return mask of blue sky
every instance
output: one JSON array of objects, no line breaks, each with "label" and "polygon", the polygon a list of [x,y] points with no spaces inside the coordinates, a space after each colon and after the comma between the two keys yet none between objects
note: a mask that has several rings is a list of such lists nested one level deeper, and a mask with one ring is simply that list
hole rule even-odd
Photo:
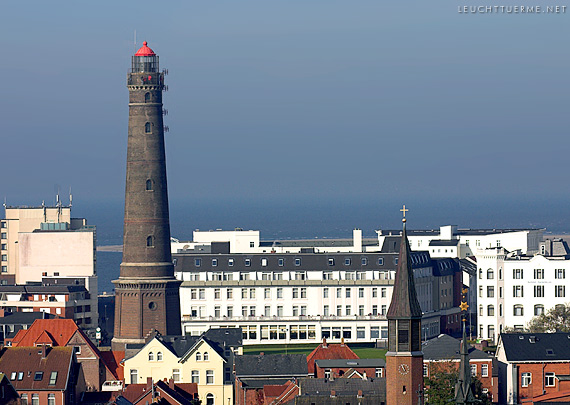
[{"label": "blue sky", "polygon": [[[73,186],[75,201],[123,201],[128,105],[126,79],[136,29],[139,47],[144,39],[160,55],[161,65],[169,69],[164,103],[170,114],[165,117],[170,201],[334,201],[429,200],[431,204],[458,200],[483,201],[568,200],[568,113],[570,84],[569,13],[556,15],[458,15],[457,5],[472,5],[472,0],[443,0],[431,1],[308,0],[214,1],[11,2],[4,4],[0,29],[2,96],[0,102],[2,167],[9,168],[0,181],[0,195],[15,204],[33,204],[53,198],[55,184],[65,192]],[[528,5],[547,5],[546,0],[529,0]],[[488,4],[508,5],[509,1]]]}]

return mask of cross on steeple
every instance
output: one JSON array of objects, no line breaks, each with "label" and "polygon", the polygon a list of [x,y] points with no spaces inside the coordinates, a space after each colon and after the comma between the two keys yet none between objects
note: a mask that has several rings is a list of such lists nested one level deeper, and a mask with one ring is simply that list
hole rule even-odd
[{"label": "cross on steeple", "polygon": [[410,211],[408,210],[410,209],[406,209],[406,208],[405,204],[404,204],[402,209],[399,210],[403,213],[403,217],[402,222],[406,222],[406,212]]}]

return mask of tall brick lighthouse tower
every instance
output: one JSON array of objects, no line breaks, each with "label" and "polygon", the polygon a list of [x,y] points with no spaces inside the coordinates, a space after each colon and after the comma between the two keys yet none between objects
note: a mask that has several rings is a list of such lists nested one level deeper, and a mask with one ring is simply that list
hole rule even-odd
[{"label": "tall brick lighthouse tower", "polygon": [[132,58],[132,68],[128,74],[129,112],[124,227],[123,253],[119,279],[113,281],[115,288],[115,322],[112,346],[116,349],[124,348],[126,343],[141,343],[150,330],[155,329],[164,334],[181,334],[180,302],[179,291],[180,282],[175,279],[170,250],[170,233],[164,139],[162,93],[164,89],[164,74],[159,71],[159,58],[145,42]]},{"label": "tall brick lighthouse tower", "polygon": [[405,214],[407,210],[404,205],[402,210],[404,215],[403,222],[403,227],[397,268],[391,303],[387,313],[388,325],[388,351],[386,355],[387,395],[387,405],[415,405],[421,402],[423,390],[423,354],[421,350],[421,325],[422,311],[418,301],[415,287],[413,270],[410,258],[410,247],[407,239]]}]

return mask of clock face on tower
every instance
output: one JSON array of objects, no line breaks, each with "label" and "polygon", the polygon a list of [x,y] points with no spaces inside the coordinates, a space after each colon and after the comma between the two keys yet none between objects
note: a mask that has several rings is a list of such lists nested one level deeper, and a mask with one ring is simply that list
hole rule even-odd
[{"label": "clock face on tower", "polygon": [[404,375],[408,374],[408,373],[410,369],[408,365],[406,364],[401,364],[398,369],[401,374]]}]

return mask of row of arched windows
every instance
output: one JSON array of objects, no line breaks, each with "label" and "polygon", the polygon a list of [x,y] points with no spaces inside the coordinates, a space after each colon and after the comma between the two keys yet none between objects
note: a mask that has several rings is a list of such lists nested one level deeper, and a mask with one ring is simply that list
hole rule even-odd
[{"label": "row of arched windows", "polygon": [[196,361],[207,361],[209,360],[209,356],[208,352],[204,352],[203,355],[199,352],[197,352],[196,355]]},{"label": "row of arched windows", "polygon": [[[162,361],[163,359],[163,355],[161,351],[160,351],[156,353],[156,361]],[[154,359],[155,357],[153,352],[152,351],[148,353],[148,361],[154,361]]]}]

